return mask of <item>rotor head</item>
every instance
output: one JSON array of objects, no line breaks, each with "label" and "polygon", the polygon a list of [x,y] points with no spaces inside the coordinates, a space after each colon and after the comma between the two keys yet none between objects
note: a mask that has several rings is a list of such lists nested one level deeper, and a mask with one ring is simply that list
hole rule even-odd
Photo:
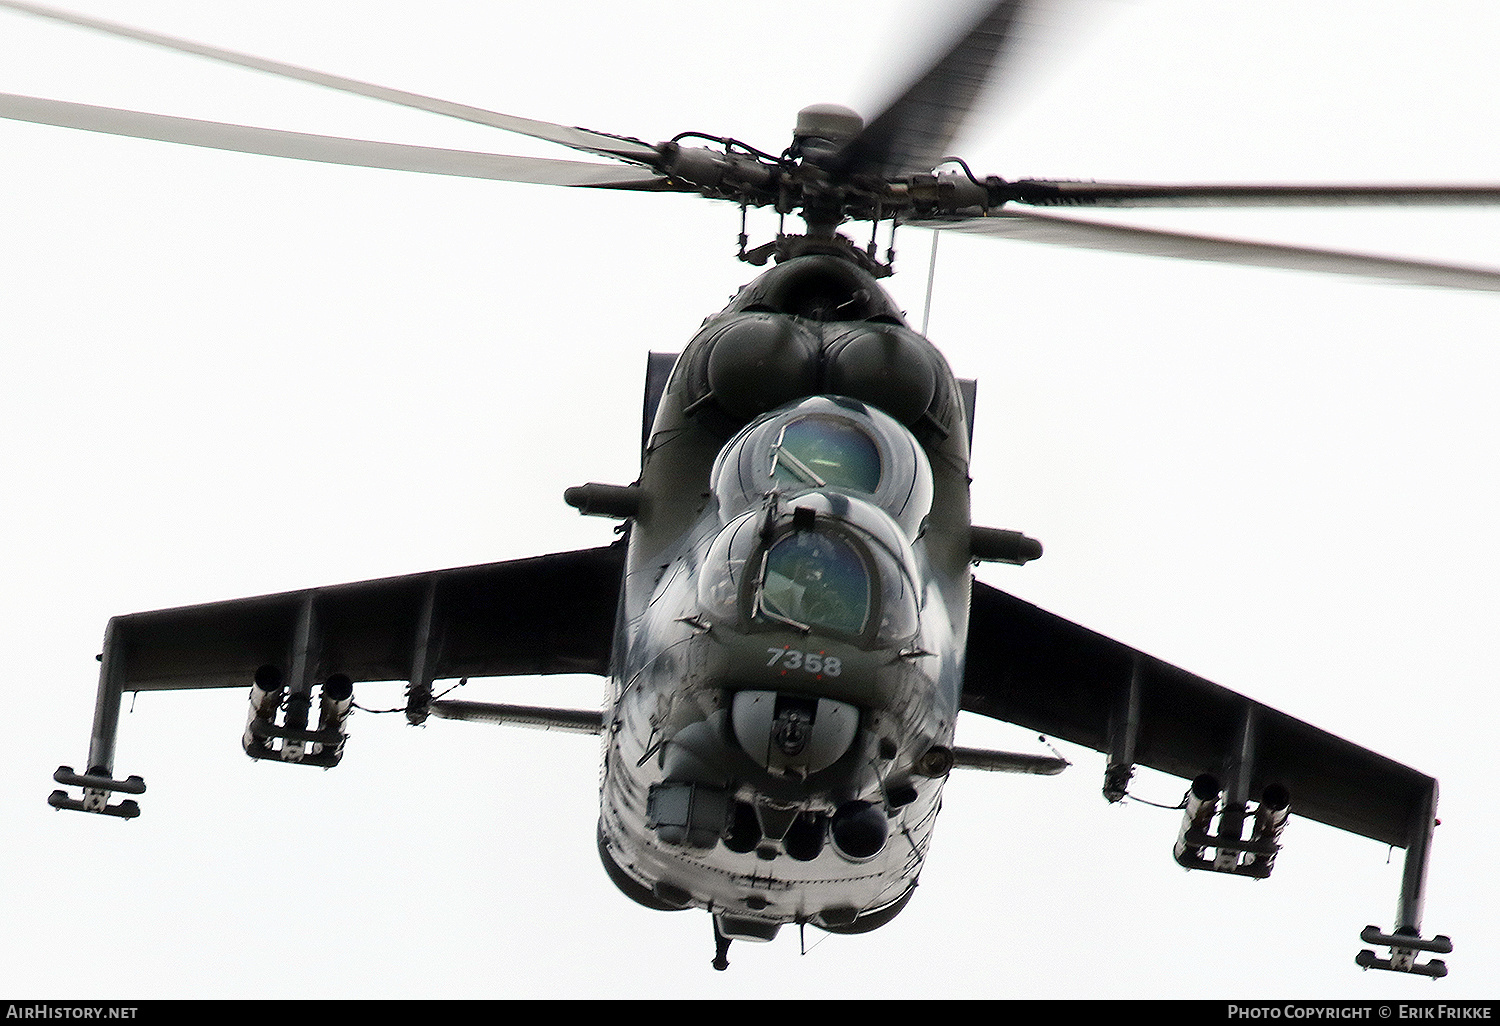
[{"label": "rotor head", "polygon": [[836,149],[858,136],[864,127],[864,120],[858,113],[842,105],[827,103],[818,103],[804,108],[798,113],[794,133],[794,143],[801,144],[814,139],[829,143]]}]

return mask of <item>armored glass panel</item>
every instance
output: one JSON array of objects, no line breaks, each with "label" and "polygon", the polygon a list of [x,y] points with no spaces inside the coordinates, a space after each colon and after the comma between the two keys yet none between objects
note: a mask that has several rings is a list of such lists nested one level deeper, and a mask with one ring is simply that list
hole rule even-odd
[{"label": "armored glass panel", "polygon": [[864,632],[871,608],[871,580],[866,564],[854,547],[842,539],[810,531],[799,531],[776,542],[767,553],[761,591],[762,608],[773,616],[807,627],[854,635]]},{"label": "armored glass panel", "polygon": [[738,617],[740,592],[746,563],[757,541],[756,518],[754,513],[747,513],[724,529],[713,541],[699,570],[698,579],[699,604],[708,614],[726,622],[734,622]]},{"label": "armored glass panel", "polygon": [[881,475],[881,463],[878,449],[873,439],[846,419],[810,415],[785,425],[772,451],[772,475],[777,482],[793,486],[840,487],[871,493],[877,489]]}]

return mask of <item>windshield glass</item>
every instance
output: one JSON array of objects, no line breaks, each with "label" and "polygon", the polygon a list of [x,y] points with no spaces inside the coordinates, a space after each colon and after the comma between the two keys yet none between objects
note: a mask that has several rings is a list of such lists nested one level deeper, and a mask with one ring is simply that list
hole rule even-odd
[{"label": "windshield glass", "polygon": [[871,606],[871,578],[866,564],[854,547],[842,539],[810,531],[800,531],[784,537],[772,545],[766,554],[761,591],[761,607],[772,616],[801,626],[854,635],[864,632]]},{"label": "windshield glass", "polygon": [[786,424],[771,451],[773,479],[783,484],[816,487],[835,486],[874,494],[880,482],[881,470],[879,451],[873,439],[847,419],[824,416],[808,416]]}]

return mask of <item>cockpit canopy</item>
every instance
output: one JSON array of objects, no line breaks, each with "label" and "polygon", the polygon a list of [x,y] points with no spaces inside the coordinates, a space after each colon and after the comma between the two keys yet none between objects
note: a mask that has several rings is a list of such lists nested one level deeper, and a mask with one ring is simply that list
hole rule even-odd
[{"label": "cockpit canopy", "polygon": [[759,582],[756,609],[761,616],[802,628],[852,636],[863,635],[873,606],[871,575],[865,559],[851,541],[836,534],[807,530],[785,534],[766,547]]},{"label": "cockpit canopy", "polygon": [[793,489],[836,487],[872,494],[878,490],[881,476],[880,451],[872,437],[846,418],[814,413],[784,421],[771,447],[770,473],[774,481]]},{"label": "cockpit canopy", "polygon": [[848,641],[865,648],[898,646],[917,632],[919,599],[909,549],[897,526],[874,505],[837,493],[801,494],[786,505],[771,499],[761,509],[746,511],[720,531],[708,548],[699,577],[699,603],[704,612],[720,622],[748,629],[782,626]]},{"label": "cockpit canopy", "polygon": [[816,395],[785,406],[750,423],[722,449],[711,478],[724,524],[763,502],[766,495],[775,492],[789,498],[803,492],[845,493],[863,498],[886,512],[900,527],[909,542],[916,538],[931,507],[933,491],[932,473],[925,453],[907,429],[876,408],[845,398]]}]

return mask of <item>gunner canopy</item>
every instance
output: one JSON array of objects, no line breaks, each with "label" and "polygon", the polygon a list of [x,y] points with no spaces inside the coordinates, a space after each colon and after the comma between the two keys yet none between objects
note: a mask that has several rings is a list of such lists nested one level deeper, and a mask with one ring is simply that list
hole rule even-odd
[{"label": "gunner canopy", "polygon": [[864,633],[872,606],[870,573],[863,558],[850,543],[834,535],[799,530],[774,542],[766,554],[760,592],[761,611],[796,626],[855,636]]}]

